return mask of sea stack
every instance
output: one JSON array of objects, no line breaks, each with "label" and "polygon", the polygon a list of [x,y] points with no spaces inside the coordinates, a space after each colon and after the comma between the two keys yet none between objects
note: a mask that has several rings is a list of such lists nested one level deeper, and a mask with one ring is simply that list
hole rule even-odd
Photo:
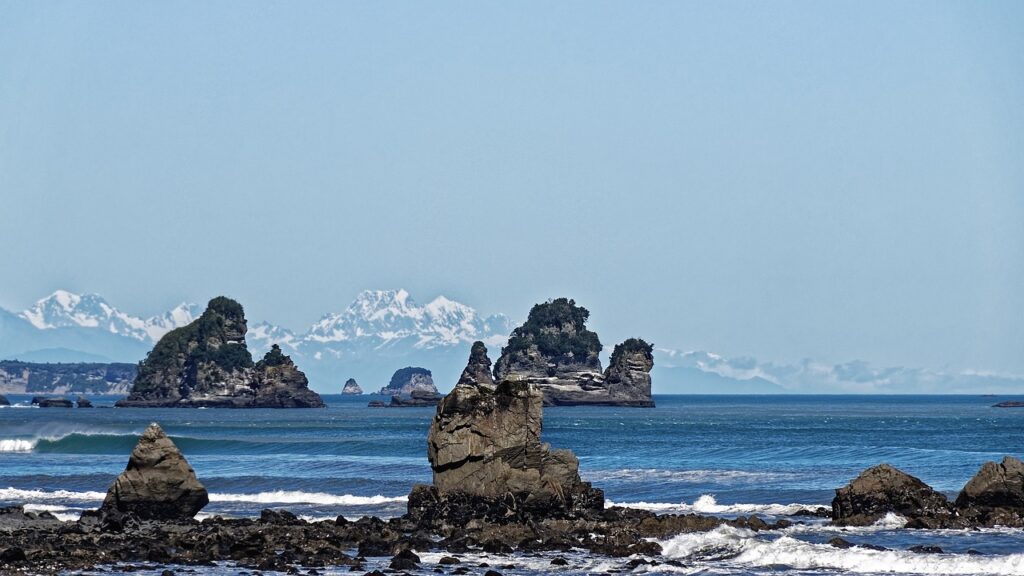
[{"label": "sea stack", "polygon": [[409,366],[398,370],[392,375],[388,385],[380,389],[378,394],[389,396],[395,395],[406,396],[410,396],[414,390],[423,390],[437,393],[437,389],[433,381],[431,371],[425,368],[419,367]]},{"label": "sea stack", "polygon": [[344,385],[341,393],[344,395],[359,395],[363,394],[363,391],[354,378],[349,378]]},{"label": "sea stack", "polygon": [[141,519],[158,520],[189,520],[209,502],[208,493],[198,480],[194,471],[174,444],[157,423],[152,423],[144,432],[132,452],[126,469],[111,486],[101,507],[101,512],[109,513],[114,510],[121,513],[130,513]]},{"label": "sea stack", "polygon": [[226,297],[218,297],[211,300],[203,314],[196,321],[165,334],[140,364],[130,395],[115,404],[119,407],[216,407],[239,408],[307,408],[325,406],[320,396],[309,389],[307,377],[275,343],[260,362],[254,363],[245,341],[247,326],[242,305]]},{"label": "sea stack", "polygon": [[[457,523],[480,515],[503,523],[511,518],[575,516],[602,510],[604,505],[603,492],[582,481],[578,473],[579,461],[570,450],[555,450],[541,441],[543,394],[530,382],[506,379],[494,387],[484,384],[459,383],[440,403],[428,434],[427,453],[433,474],[433,486],[416,486],[409,500],[409,514],[428,523]],[[480,361],[479,349],[475,345],[469,364]]]},{"label": "sea stack", "polygon": [[615,347],[609,369],[603,372],[600,357],[602,345],[597,334],[586,327],[589,311],[568,298],[559,298],[533,306],[525,323],[513,331],[494,368],[494,380],[499,382],[510,378],[531,383],[543,393],[545,405],[580,405],[652,407],[650,371],[653,366],[652,346],[640,339],[632,338]]},{"label": "sea stack", "polygon": [[0,395],[0,406],[8,406],[11,404],[10,403],[6,397],[1,394]]}]

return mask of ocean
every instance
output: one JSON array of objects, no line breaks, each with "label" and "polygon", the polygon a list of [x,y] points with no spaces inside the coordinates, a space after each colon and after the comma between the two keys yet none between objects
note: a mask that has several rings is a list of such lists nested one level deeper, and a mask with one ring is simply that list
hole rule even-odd
[{"label": "ocean", "polygon": [[[997,409],[990,406],[1006,397],[952,396],[655,396],[657,409],[557,407],[544,409],[544,441],[577,453],[583,478],[604,489],[610,503],[662,512],[694,512],[724,516],[758,514],[766,518],[785,517],[801,508],[828,507],[835,491],[867,467],[887,461],[953,497],[985,461],[1024,455],[1024,409]],[[324,396],[329,408],[316,410],[112,409],[113,398],[94,397],[95,409],[43,409],[18,406],[0,408],[0,506],[24,503],[29,510],[48,510],[62,518],[76,518],[82,510],[98,506],[111,482],[124,468],[138,435],[151,421],[159,422],[186,456],[212,499],[200,516],[257,516],[263,508],[285,508],[310,520],[402,515],[411,485],[430,482],[425,439],[434,408],[369,409],[365,404],[376,396]],[[949,530],[929,531],[901,529],[898,517],[864,528],[831,528],[824,519],[800,517],[803,523],[784,530],[756,533],[730,527],[663,540],[664,560],[677,559],[679,566],[638,567],[636,573],[755,574],[1024,574],[1024,531],[1017,529]],[[500,557],[480,553],[471,560],[504,566],[502,574],[550,574],[553,554]],[[581,554],[568,555],[569,566],[556,569],[565,574],[601,573],[622,568],[624,560]],[[890,550],[838,549],[826,543],[836,535],[855,543],[870,543]],[[234,566],[198,567],[203,574],[234,574]],[[943,553],[921,554],[907,549],[922,544],[942,547]],[[425,573],[440,554],[424,552]],[[27,404],[29,396],[9,395],[10,402]]]}]

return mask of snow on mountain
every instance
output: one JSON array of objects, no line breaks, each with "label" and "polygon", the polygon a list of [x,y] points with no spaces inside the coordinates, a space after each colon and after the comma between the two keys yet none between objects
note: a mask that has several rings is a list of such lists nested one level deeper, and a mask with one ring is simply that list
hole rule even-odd
[{"label": "snow on mountain", "polygon": [[512,325],[504,315],[481,318],[473,308],[440,295],[422,307],[404,290],[365,290],[342,312],[325,315],[302,336],[304,343],[332,344],[359,340],[377,347],[387,346],[399,341],[411,340],[414,348],[427,349],[457,345],[480,339],[492,339],[496,335],[508,336]]},{"label": "snow on mountain", "polygon": [[246,337],[247,347],[255,353],[265,352],[269,350],[273,344],[278,344],[287,355],[296,352],[301,342],[292,331],[269,323],[265,321],[249,325]]},{"label": "snow on mountain", "polygon": [[105,299],[96,294],[81,295],[62,290],[58,290],[48,296],[40,300],[19,315],[40,330],[75,327],[99,329],[114,334],[128,337],[136,340],[154,342],[170,330],[187,324],[193,320],[200,311],[196,305],[183,303],[167,313],[150,318],[144,319],[124,313],[110,305]]}]

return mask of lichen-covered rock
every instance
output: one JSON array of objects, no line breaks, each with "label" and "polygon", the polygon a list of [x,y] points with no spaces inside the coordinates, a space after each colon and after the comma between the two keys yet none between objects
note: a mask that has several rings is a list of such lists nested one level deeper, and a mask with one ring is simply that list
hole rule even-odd
[{"label": "lichen-covered rock", "polygon": [[111,486],[102,504],[101,511],[131,514],[141,519],[166,520],[177,520],[193,518],[209,501],[207,491],[197,479],[194,471],[174,444],[157,423],[152,423],[144,432],[132,452],[126,469]]},{"label": "lichen-covered rock", "polygon": [[516,510],[516,514],[534,514],[540,517],[579,514],[602,510],[604,494],[579,478],[577,458],[569,450],[553,450],[540,439],[542,424],[542,394],[530,383],[506,380],[493,389],[487,386],[459,385],[440,402],[428,435],[428,457],[433,473],[433,488],[418,488],[417,497],[410,500],[410,514],[419,518],[430,517],[432,522],[445,515],[448,521],[495,509]]},{"label": "lichen-covered rock", "polygon": [[[590,312],[568,298],[559,298],[533,306],[524,324],[514,330],[494,367],[494,381],[501,381],[510,377],[533,384],[543,391],[545,405],[594,405],[650,407],[654,405],[651,399],[649,370],[654,363],[648,345],[641,340],[631,339],[615,348],[625,347],[610,367],[611,373],[603,372],[599,356],[602,346],[598,335],[585,327]],[[614,377],[614,382],[608,383],[608,376]]]},{"label": "lichen-covered rock", "polygon": [[472,345],[470,356],[466,367],[463,371],[457,384],[458,385],[486,386],[492,388],[496,385],[491,374],[492,363],[487,353],[487,349],[484,343],[480,341],[476,341]]},{"label": "lichen-covered rock", "polygon": [[242,306],[229,298],[219,297],[213,299],[200,317],[189,325],[174,330],[164,335],[140,365],[130,395],[116,404],[120,407],[191,407],[268,408],[323,407],[322,399],[308,388],[308,379],[275,344],[260,363],[255,364],[245,342],[247,327]]},{"label": "lichen-covered rock", "polygon": [[846,486],[836,490],[836,495],[832,502],[832,518],[834,523],[844,525],[869,525],[891,512],[911,519],[935,519],[937,523],[946,523],[953,511],[946,497],[933,489],[919,479],[887,464],[882,464],[866,470]]},{"label": "lichen-covered rock", "polygon": [[345,383],[342,390],[342,394],[347,395],[359,395],[363,394],[363,390],[358,384],[354,378],[349,378]]},{"label": "lichen-covered rock", "polygon": [[389,396],[397,395],[409,398],[414,390],[419,390],[437,393],[438,391],[432,379],[432,374],[430,370],[423,368],[410,366],[398,370],[394,373],[388,385],[381,389],[377,394]]}]

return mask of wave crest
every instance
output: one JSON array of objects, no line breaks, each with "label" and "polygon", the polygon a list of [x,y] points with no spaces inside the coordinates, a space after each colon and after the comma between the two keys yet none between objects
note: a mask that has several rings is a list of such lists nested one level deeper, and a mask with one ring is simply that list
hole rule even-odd
[{"label": "wave crest", "polygon": [[639,502],[628,503],[607,501],[606,505],[648,510],[656,512],[684,513],[723,514],[762,514],[774,516],[786,516],[793,515],[802,510],[813,510],[819,507],[829,507],[829,505],[792,503],[788,504],[750,504],[742,503],[722,505],[718,503],[713,495],[702,495],[691,504],[683,502],[679,503]]}]

